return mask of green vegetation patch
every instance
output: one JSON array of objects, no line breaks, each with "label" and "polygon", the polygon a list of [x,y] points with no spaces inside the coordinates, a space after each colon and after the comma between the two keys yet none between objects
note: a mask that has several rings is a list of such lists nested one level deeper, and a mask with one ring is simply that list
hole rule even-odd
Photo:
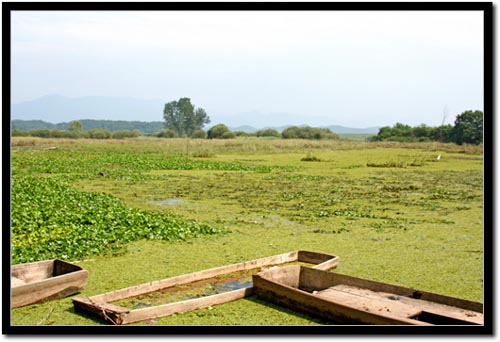
[{"label": "green vegetation patch", "polygon": [[169,156],[164,153],[141,153],[110,151],[97,152],[56,150],[46,151],[33,151],[27,150],[14,153],[12,159],[12,174],[30,174],[34,173],[53,174],[78,174],[93,177],[100,175],[106,175],[117,178],[125,178],[152,170],[215,170],[238,171],[248,171],[268,173],[274,171],[292,171],[298,169],[294,167],[265,165],[252,165],[234,161],[228,162],[195,159]]},{"label": "green vegetation patch", "polygon": [[168,213],[153,213],[126,207],[119,199],[107,194],[82,192],[72,188],[67,184],[51,178],[14,177],[12,184],[12,210],[11,214],[12,234],[12,263],[20,263],[55,258],[74,259],[116,250],[125,243],[141,239],[160,240],[181,240],[201,234],[220,234],[223,230],[192,220],[185,220]]}]

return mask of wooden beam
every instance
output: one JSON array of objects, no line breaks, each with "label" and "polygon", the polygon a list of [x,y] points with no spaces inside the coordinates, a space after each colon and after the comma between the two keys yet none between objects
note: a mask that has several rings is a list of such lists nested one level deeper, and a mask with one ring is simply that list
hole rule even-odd
[{"label": "wooden beam", "polygon": [[112,302],[167,288],[178,285],[188,284],[196,281],[208,279],[224,274],[232,273],[240,271],[250,270],[262,267],[296,261],[298,252],[293,252],[267,257],[225,266],[218,267],[186,274],[129,287],[119,290],[113,291],[99,295],[93,296],[91,299],[102,302]]}]

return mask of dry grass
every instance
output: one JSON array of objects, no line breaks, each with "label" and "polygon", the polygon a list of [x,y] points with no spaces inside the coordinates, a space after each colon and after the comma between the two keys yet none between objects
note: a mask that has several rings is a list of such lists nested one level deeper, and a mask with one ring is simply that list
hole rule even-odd
[{"label": "dry grass", "polygon": [[140,150],[144,152],[154,152],[163,151],[167,154],[187,156],[213,156],[221,154],[248,154],[259,153],[264,154],[287,153],[307,153],[315,151],[365,150],[383,148],[402,148],[409,149],[478,155],[483,155],[483,145],[459,145],[434,142],[409,143],[395,142],[369,142],[363,141],[282,139],[239,138],[235,139],[195,139],[175,138],[171,139],[151,137],[142,137],[126,139],[105,139],[105,146],[102,139],[79,139],[24,137],[13,137],[11,141],[12,148],[19,149],[31,148],[36,149],[54,148],[67,149],[75,149],[76,145],[87,150],[92,149],[103,150],[103,146],[108,150],[124,149],[133,150]]}]

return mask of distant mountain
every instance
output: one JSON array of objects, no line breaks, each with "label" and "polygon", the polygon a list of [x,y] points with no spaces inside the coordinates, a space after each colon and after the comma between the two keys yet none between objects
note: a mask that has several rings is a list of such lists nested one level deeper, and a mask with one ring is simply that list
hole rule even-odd
[{"label": "distant mountain", "polygon": [[336,125],[330,125],[332,126],[328,126],[325,128],[329,128],[332,132],[342,134],[377,134],[379,131],[380,127],[357,128],[353,128]]},{"label": "distant mountain", "polygon": [[240,131],[248,133],[253,133],[259,130],[251,126],[247,125],[242,125],[244,126],[232,127],[228,127],[230,131],[235,132]]},{"label": "distant mountain", "polygon": [[[37,119],[38,123],[22,123],[18,121],[15,128],[22,129],[42,128],[55,129],[66,129],[65,123],[80,119],[84,125],[84,129],[101,128],[112,130],[122,130],[137,129],[144,133],[152,133],[162,129],[163,111],[165,101],[159,100],[147,100],[128,97],[107,97],[101,96],[73,97],[67,97],[59,95],[48,95],[29,101],[11,104],[11,120],[33,121]],[[272,128],[280,132],[292,125],[303,122],[306,116],[288,113],[265,113],[254,111],[229,115],[209,114],[212,124],[204,128],[207,129],[216,123],[224,123],[233,131],[243,131],[249,133],[266,128]],[[311,116],[307,116],[308,125],[314,127],[325,127],[339,134],[377,134],[380,127],[360,128],[351,128],[337,125],[325,126],[325,119]],[[154,127],[143,127],[145,123],[151,123]],[[25,128],[27,125],[33,128]]]},{"label": "distant mountain", "polygon": [[[353,128],[336,125],[329,126],[318,126],[322,128],[329,128],[332,132],[340,134],[377,134],[380,127],[358,128]],[[253,133],[259,130],[268,128],[273,129],[281,133],[283,131],[287,128],[293,126],[291,125],[280,126],[274,127],[269,127],[257,128],[247,125],[243,126],[235,127],[229,127],[231,131],[242,131],[248,133]],[[301,126],[307,126],[305,125],[298,125]]]},{"label": "distant mountain", "polygon": [[127,97],[111,97],[93,96],[72,98],[59,95],[48,95],[29,101],[11,104],[11,118],[23,120],[42,120],[53,123],[85,119],[92,119],[99,120],[104,118],[108,120],[123,120],[127,118],[136,118],[146,122],[151,121],[162,120],[163,112],[164,102],[160,100],[146,100]]}]

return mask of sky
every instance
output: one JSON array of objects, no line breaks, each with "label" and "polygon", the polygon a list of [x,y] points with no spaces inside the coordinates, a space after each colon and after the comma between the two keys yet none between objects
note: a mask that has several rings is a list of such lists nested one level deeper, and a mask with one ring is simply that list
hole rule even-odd
[{"label": "sky", "polygon": [[[127,97],[162,100],[166,103],[184,97],[189,97],[195,106],[204,108],[209,116],[232,125],[263,125],[307,124],[315,126],[340,125],[360,128],[392,125],[398,122],[415,126],[421,124],[432,126],[453,123],[456,115],[466,110],[483,110],[483,15],[480,11],[195,11],[21,11],[12,13],[11,39],[11,102],[16,103],[51,94],[57,94],[69,97],[100,96]],[[136,117],[124,117],[123,120],[142,120]]]}]

